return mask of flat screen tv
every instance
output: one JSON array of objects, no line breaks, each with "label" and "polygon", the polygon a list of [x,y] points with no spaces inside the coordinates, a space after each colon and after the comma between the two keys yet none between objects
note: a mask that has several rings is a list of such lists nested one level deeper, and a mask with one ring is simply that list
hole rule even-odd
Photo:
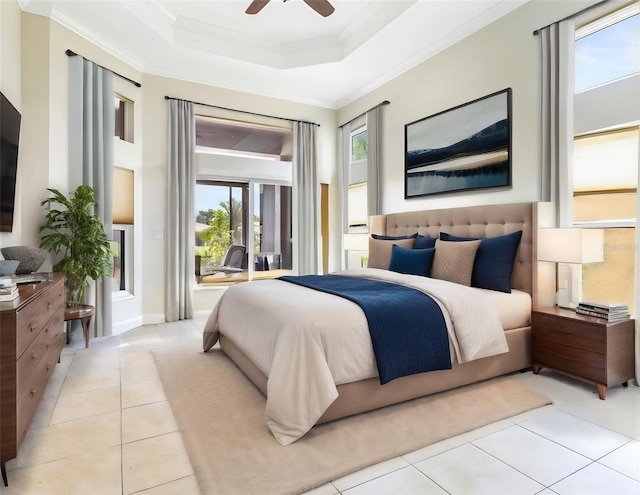
[{"label": "flat screen tv", "polygon": [[12,232],[15,202],[16,182],[21,116],[17,110],[6,98],[1,92],[0,95],[0,232]]}]

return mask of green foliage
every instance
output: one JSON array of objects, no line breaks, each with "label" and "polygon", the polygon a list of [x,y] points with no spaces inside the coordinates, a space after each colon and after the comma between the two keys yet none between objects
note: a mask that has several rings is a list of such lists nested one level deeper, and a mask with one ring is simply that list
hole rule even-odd
[{"label": "green foliage", "polygon": [[47,206],[48,210],[45,223],[38,229],[44,234],[41,239],[40,247],[49,250],[62,257],[53,267],[54,271],[64,272],[66,278],[67,302],[69,306],[82,303],[85,288],[88,284],[87,278],[97,280],[110,275],[113,269],[113,256],[110,244],[101,221],[92,213],[91,208],[94,204],[94,190],[89,186],[81,184],[69,198],[55,189],[47,189],[53,195],[41,202],[42,206]]},{"label": "green foliage", "polygon": [[221,209],[216,210],[209,210],[210,214],[207,223],[210,227],[203,231],[200,236],[206,247],[207,255],[213,258],[214,264],[220,264],[226,250],[230,243],[230,239],[233,232],[230,228],[228,211]]},{"label": "green foliage", "polygon": [[360,132],[362,133],[357,134],[352,137],[352,160],[356,161],[366,159],[368,152],[368,140],[367,131]]},{"label": "green foliage", "polygon": [[206,224],[210,227],[201,232],[200,237],[205,245],[204,256],[211,258],[211,263],[215,265],[221,264],[224,256],[229,246],[234,243],[243,243],[242,238],[242,203],[232,198],[230,207],[229,202],[221,202],[218,209],[210,209],[206,211],[200,211],[196,217],[196,222]]}]

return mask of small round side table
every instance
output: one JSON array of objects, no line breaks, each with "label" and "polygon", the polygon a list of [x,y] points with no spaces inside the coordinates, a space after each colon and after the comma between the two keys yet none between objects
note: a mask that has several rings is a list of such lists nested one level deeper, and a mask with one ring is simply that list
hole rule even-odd
[{"label": "small round side table", "polygon": [[65,308],[64,315],[64,319],[67,324],[67,345],[70,341],[70,325],[73,320],[81,320],[85,342],[85,348],[88,348],[90,336],[89,335],[89,325],[91,318],[95,313],[95,307],[90,305],[79,305]]}]

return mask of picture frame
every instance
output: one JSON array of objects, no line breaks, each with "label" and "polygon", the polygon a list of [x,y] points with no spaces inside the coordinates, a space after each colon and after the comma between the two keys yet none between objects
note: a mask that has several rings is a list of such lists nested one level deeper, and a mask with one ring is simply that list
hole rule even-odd
[{"label": "picture frame", "polygon": [[511,169],[512,127],[511,109],[512,91],[510,87],[429,116],[405,125],[405,199],[452,192],[511,186]]}]

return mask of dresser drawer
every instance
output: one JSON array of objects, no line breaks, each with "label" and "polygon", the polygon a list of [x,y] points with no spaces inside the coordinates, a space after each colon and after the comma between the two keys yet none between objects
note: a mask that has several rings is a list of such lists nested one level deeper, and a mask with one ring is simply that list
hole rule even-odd
[{"label": "dresser drawer", "polygon": [[17,446],[20,446],[27,432],[32,419],[37,409],[39,403],[47,384],[47,380],[42,375],[41,371],[45,369],[46,359],[41,362],[41,367],[38,371],[41,375],[38,380],[34,381],[33,386],[29,389],[28,393],[19,398],[17,404]]},{"label": "dresser drawer", "polygon": [[36,388],[37,382],[42,380],[42,371],[45,367],[49,350],[49,341],[47,333],[41,332],[33,341],[17,362],[16,371],[16,387],[19,400],[28,395]]},{"label": "dresser drawer", "polygon": [[64,321],[63,311],[62,310],[50,320],[45,330],[48,337],[49,347],[49,354],[55,356],[55,361],[56,363],[65,344]]},{"label": "dresser drawer", "polygon": [[19,310],[16,315],[16,358],[20,357],[49,320],[56,314],[60,312],[60,308],[64,303],[64,283],[58,282],[49,290],[39,296],[32,302]]}]

